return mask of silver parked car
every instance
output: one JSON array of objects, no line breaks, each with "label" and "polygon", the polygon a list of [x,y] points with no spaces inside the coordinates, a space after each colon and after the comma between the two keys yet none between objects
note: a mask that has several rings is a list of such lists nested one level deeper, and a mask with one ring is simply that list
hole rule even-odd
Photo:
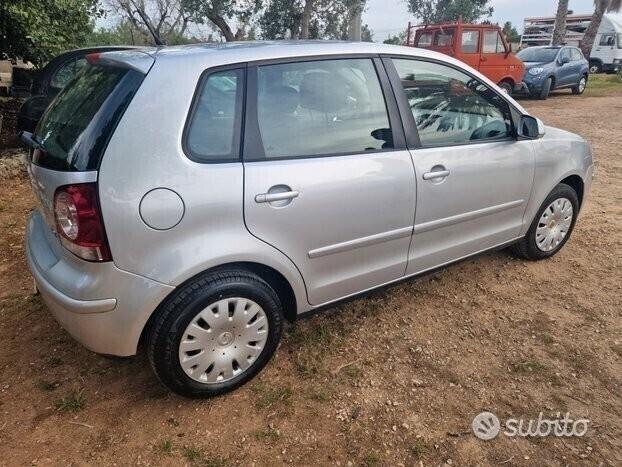
[{"label": "silver parked car", "polygon": [[458,61],[431,51],[367,43],[267,42],[175,47],[94,54],[76,79],[54,100],[33,134],[23,135],[30,144],[29,173],[41,207],[32,214],[27,227],[27,259],[41,296],[61,325],[76,339],[97,353],[132,356],[143,341],[158,379],[175,392],[196,398],[224,393],[243,384],[259,372],[278,347],[283,321],[348,297],[413,276],[487,250],[509,245],[525,259],[544,259],[557,253],[569,238],[592,181],[593,164],[590,146],[579,136],[543,125],[481,74]]}]

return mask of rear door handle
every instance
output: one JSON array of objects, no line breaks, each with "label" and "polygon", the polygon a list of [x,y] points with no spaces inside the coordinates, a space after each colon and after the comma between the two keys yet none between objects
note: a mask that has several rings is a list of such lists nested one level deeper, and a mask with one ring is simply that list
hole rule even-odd
[{"label": "rear door handle", "polygon": [[299,197],[299,191],[285,191],[287,192],[272,193],[268,193],[256,194],[255,199],[256,203],[269,203],[279,201],[289,200]]},{"label": "rear door handle", "polygon": [[445,169],[446,170],[441,170],[428,172],[423,174],[423,179],[426,180],[431,180],[440,178],[444,178],[450,175],[450,171]]}]

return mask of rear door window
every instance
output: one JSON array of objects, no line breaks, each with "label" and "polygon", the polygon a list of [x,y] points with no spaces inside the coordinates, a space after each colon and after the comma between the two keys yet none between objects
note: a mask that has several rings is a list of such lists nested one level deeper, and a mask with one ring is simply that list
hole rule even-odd
[{"label": "rear door window", "polygon": [[418,41],[416,45],[419,47],[426,48],[430,47],[432,43],[433,33],[431,32],[423,32],[419,37]]},{"label": "rear door window", "polygon": [[291,158],[372,152],[393,148],[393,141],[385,99],[373,61],[369,59],[341,59],[288,63],[258,67],[257,104],[257,121],[263,154],[249,154],[244,158],[254,159]]},{"label": "rear door window", "polygon": [[84,66],[74,79],[55,99],[48,108],[35,130],[34,139],[42,148],[33,154],[33,163],[52,169],[70,171],[97,170],[105,149],[110,138],[129,103],[142,82],[144,75],[137,71],[124,68],[94,64],[89,64]]},{"label": "rear door window", "polygon": [[434,40],[434,45],[440,47],[450,47],[453,43],[454,32],[453,28],[448,30],[439,30],[436,34]]},{"label": "rear door window", "polygon": [[241,126],[241,119],[244,89],[244,69],[238,68],[210,73],[202,83],[188,127],[185,140],[186,150],[190,158],[198,162],[224,162],[239,160],[239,153]]}]

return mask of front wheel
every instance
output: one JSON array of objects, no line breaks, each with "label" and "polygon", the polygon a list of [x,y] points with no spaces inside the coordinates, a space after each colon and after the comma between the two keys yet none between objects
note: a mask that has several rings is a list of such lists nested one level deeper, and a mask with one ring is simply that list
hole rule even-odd
[{"label": "front wheel", "polygon": [[558,184],[542,204],[525,237],[512,246],[512,251],[518,256],[532,260],[541,260],[555,255],[569,239],[574,227],[579,208],[578,196],[573,188],[565,184]]},{"label": "front wheel", "polygon": [[503,81],[498,84],[498,85],[505,94],[510,95],[512,94],[513,88],[512,84],[510,82],[506,81]]},{"label": "front wheel", "polygon": [[579,95],[583,94],[586,88],[587,84],[587,76],[583,75],[577,84],[573,87],[572,88],[572,93],[575,95]]},{"label": "front wheel", "polygon": [[278,346],[282,330],[282,308],[279,298],[273,289],[258,276],[244,269],[233,268],[208,273],[193,280],[178,289],[158,310],[149,336],[148,355],[154,371],[162,383],[178,394],[188,397],[201,398],[219,395],[234,390],[254,377],[268,362]]}]

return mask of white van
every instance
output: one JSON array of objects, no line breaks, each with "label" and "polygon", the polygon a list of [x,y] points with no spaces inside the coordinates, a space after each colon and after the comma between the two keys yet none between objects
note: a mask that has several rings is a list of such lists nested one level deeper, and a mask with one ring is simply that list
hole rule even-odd
[{"label": "white van", "polygon": [[622,69],[622,16],[618,15],[605,15],[599,28],[591,53],[590,60],[590,72],[594,73],[603,72],[616,72]]}]

